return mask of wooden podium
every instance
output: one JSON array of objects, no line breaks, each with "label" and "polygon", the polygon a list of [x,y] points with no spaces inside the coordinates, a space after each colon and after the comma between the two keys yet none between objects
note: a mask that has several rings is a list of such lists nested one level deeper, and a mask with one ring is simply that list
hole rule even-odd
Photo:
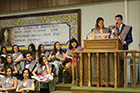
[{"label": "wooden podium", "polygon": [[84,50],[121,50],[122,49],[122,45],[120,39],[95,39],[93,40],[84,40]]},{"label": "wooden podium", "polygon": [[[88,51],[91,53],[91,57],[90,59],[91,63],[91,67],[90,72],[92,73],[91,76],[92,80],[92,84],[98,85],[98,84],[104,85],[108,80],[108,84],[111,85],[113,85],[114,87],[115,81],[115,70],[114,72],[115,67],[115,63],[114,58],[117,62],[119,66],[120,65],[119,62],[118,58],[119,54],[115,55],[117,56],[117,59],[115,59],[114,55],[111,51],[121,50],[122,49],[122,45],[120,39],[97,39],[93,40],[84,40],[84,51]],[[83,72],[84,76],[84,83],[86,84],[88,80],[88,73],[87,73],[89,69],[88,68],[88,56],[84,55],[83,62],[84,74]],[[106,59],[106,55],[105,54],[106,52],[108,56],[107,57],[109,59]],[[106,60],[108,60],[108,67],[106,64]],[[108,76],[106,76],[106,71],[108,71]],[[116,72],[120,72],[118,67],[118,71]],[[97,65],[99,66],[97,69]],[[119,76],[118,79],[120,78]],[[92,52],[90,52],[91,50]],[[98,52],[98,56],[97,54]],[[119,84],[119,81],[118,82]],[[100,81],[100,84],[99,83]]]}]

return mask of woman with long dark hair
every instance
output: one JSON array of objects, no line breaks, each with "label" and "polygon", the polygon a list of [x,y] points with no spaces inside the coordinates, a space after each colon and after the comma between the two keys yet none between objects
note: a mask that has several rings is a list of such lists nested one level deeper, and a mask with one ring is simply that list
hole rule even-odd
[{"label": "woman with long dark hair", "polygon": [[34,80],[31,79],[31,73],[29,69],[25,68],[22,73],[22,80],[18,80],[18,85],[16,91],[19,92],[23,92],[24,93],[25,92],[34,91]]},{"label": "woman with long dark hair", "polygon": [[[13,62],[12,56],[11,55],[7,55],[6,58],[6,63],[4,64],[3,71],[5,71],[6,68],[11,67],[13,72],[13,74],[17,74],[17,68]],[[1,72],[4,74],[5,72]]]},{"label": "woman with long dark hair", "polygon": [[6,58],[6,56],[8,53],[7,52],[7,48],[5,47],[1,47],[1,56],[4,58]]},{"label": "woman with long dark hair", "polygon": [[41,43],[38,47],[38,58],[43,55],[45,55],[47,58],[49,56],[49,52],[47,51],[45,51],[45,46],[42,44]]},{"label": "woman with long dark hair", "polygon": [[[48,58],[44,55],[40,57],[39,60],[39,64],[37,64],[37,66],[32,73],[33,73],[34,76],[40,75],[44,75],[51,74],[52,70],[52,68],[50,64],[48,63],[47,59]],[[47,80],[46,79],[46,81],[47,81]]]},{"label": "woman with long dark hair", "polygon": [[14,93],[15,91],[13,90],[16,90],[17,86],[17,78],[13,76],[13,71],[11,67],[9,67],[5,69],[5,76],[4,77],[0,79],[0,87],[1,85],[0,91],[2,91],[7,92],[5,91],[9,92],[7,91],[12,92]]},{"label": "woman with long dark hair", "polygon": [[62,71],[63,67],[64,67],[62,63],[65,61],[65,55],[63,50],[62,50],[60,42],[58,42],[58,41],[54,43],[54,48],[52,52],[50,54],[49,58],[47,59],[51,60],[51,63],[49,63],[54,65],[56,69],[56,74],[55,72],[56,76],[59,76],[55,79],[57,79],[57,82],[62,82]]},{"label": "woman with long dark hair", "polygon": [[18,45],[13,45],[12,48],[12,57],[15,64],[21,62],[23,59],[23,54],[21,53]]},{"label": "woman with long dark hair", "polygon": [[109,35],[109,29],[104,27],[104,19],[102,17],[98,17],[96,21],[95,28],[93,30],[93,39],[102,39],[109,38],[110,33]]},{"label": "woman with long dark hair", "polygon": [[28,51],[31,52],[32,58],[37,61],[35,62],[38,62],[38,59],[35,46],[34,44],[30,44],[28,47]]},{"label": "woman with long dark hair", "polygon": [[39,60],[39,64],[37,64],[37,66],[32,73],[33,73],[34,76],[32,77],[35,78],[38,82],[37,83],[40,87],[40,91],[41,93],[44,92],[42,93],[46,92],[50,93],[47,91],[54,91],[55,89],[55,84],[53,84],[53,87],[52,85],[48,87],[48,88],[47,90],[45,86],[48,86],[48,84],[53,83],[54,83],[54,82],[53,78],[54,80],[54,74],[52,72],[52,65],[49,64],[47,60],[47,57],[44,55],[40,57]]},{"label": "woman with long dark hair", "polygon": [[[93,34],[93,39],[108,39],[110,34],[109,31],[109,29],[104,26],[104,19],[102,17],[98,17],[96,20],[95,29],[94,27]],[[92,62],[92,72],[91,70],[93,77],[92,75],[93,81],[94,82],[95,82],[97,77],[96,73],[97,67],[97,60],[96,62],[97,58],[96,53],[91,53],[91,58],[93,59]],[[99,58],[99,59],[103,59],[101,60],[100,61],[100,66],[103,66],[98,68],[102,68],[102,78],[101,82],[104,81],[105,81],[105,72],[106,74],[105,70],[107,69],[106,66],[103,65],[107,65],[105,63],[105,54],[104,53],[100,53]],[[113,63],[111,60],[111,63],[110,62],[110,58],[114,58],[109,55],[111,54],[107,55],[110,57],[108,57],[109,63],[110,64],[112,64]]]},{"label": "woman with long dark hair", "polygon": [[59,43],[58,41],[54,43],[54,48],[50,55],[52,57],[49,57],[51,61],[58,61],[60,64],[65,61],[64,51],[62,50],[60,42]]},{"label": "woman with long dark hair", "polygon": [[[81,51],[82,49],[82,47],[80,47],[78,41],[74,38],[73,38],[70,40],[69,47],[66,52],[65,55],[66,58],[68,62],[66,64],[63,71],[63,83],[65,83],[64,76],[65,71],[66,72],[70,74],[71,76],[71,67],[73,58],[72,57],[72,51]],[[74,63],[74,67],[76,67],[76,63]],[[78,56],[77,59],[78,60],[79,60]],[[73,59],[76,60],[76,58]]]}]

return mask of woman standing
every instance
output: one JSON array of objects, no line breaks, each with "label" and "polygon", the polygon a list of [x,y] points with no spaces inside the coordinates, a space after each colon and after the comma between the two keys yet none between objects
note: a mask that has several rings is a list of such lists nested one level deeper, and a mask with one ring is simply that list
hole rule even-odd
[{"label": "woman standing", "polygon": [[[109,34],[109,29],[104,27],[104,19],[102,17],[98,17],[96,21],[96,24],[94,29],[93,30],[93,39],[103,39],[108,38]],[[108,35],[105,35],[106,34]]]},{"label": "woman standing", "polygon": [[0,87],[1,85],[0,91],[7,91],[12,92],[13,90],[13,93],[14,93],[14,89],[15,91],[17,86],[17,81],[16,77],[13,77],[13,71],[11,67],[7,67],[9,68],[6,68],[5,72],[5,76],[4,77],[0,79]]},{"label": "woman standing", "polygon": [[[93,39],[108,39],[108,38],[110,34],[109,33],[109,29],[105,27],[104,26],[104,19],[102,17],[98,17],[96,21],[95,27],[93,31]],[[100,76],[100,81],[102,84],[105,80],[106,82],[106,76],[105,78],[106,74],[106,71],[105,70],[107,69],[105,65],[106,65],[105,62],[105,54],[104,53],[100,53],[99,55],[100,67],[99,66],[100,70],[100,72],[101,78]],[[95,59],[90,61],[93,61],[91,62],[92,64],[91,63],[92,67],[92,74],[93,82],[96,82],[97,78],[96,80],[97,76],[96,72],[97,70],[97,60],[96,62],[97,58],[96,53],[92,53],[91,58],[91,59]],[[113,60],[113,55],[109,54],[108,60],[109,60],[109,71],[108,74],[109,72],[111,76],[111,74],[114,70],[110,66],[114,66],[113,63],[114,63]],[[109,75],[109,79],[110,81],[110,77]],[[113,78],[112,76],[111,78]]]}]

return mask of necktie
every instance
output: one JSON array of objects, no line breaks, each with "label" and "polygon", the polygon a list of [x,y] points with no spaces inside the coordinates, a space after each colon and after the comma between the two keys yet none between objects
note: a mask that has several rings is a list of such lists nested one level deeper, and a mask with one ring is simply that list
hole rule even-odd
[{"label": "necktie", "polygon": [[121,31],[120,24],[119,26],[119,33]]},{"label": "necktie", "polygon": [[117,26],[116,30],[117,28],[117,34],[121,33],[120,32],[120,26],[121,25]]}]

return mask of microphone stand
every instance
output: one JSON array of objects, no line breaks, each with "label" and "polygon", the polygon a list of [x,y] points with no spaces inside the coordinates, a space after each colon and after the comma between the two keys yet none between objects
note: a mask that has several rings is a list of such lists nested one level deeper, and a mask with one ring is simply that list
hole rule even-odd
[{"label": "microphone stand", "polygon": [[86,35],[86,39],[88,39],[89,34],[93,32],[94,30],[95,29],[91,29],[91,31]]}]

